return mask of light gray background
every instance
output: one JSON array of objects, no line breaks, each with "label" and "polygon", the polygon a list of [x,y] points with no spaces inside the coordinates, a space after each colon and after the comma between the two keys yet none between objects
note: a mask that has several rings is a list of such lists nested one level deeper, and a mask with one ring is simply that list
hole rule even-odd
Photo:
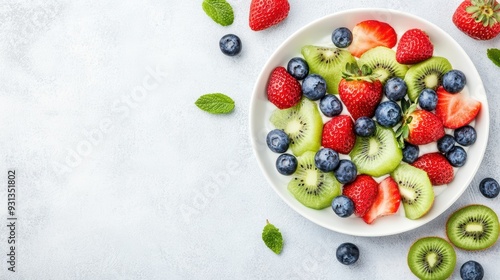
[{"label": "light gray background", "polygon": [[[4,1],[0,3],[0,148],[1,159],[0,218],[6,225],[6,170],[16,169],[18,209],[17,273],[7,272],[6,253],[7,227],[0,226],[0,279],[358,279],[414,279],[406,264],[407,249],[415,239],[431,235],[444,237],[444,224],[451,211],[469,203],[484,203],[500,213],[499,201],[483,198],[477,189],[480,180],[487,176],[498,176],[498,110],[500,103],[498,84],[499,69],[486,58],[486,48],[499,47],[499,39],[487,42],[474,41],[461,33],[451,22],[452,13],[460,1],[395,1],[379,0],[347,1],[291,1],[291,10],[287,19],[279,25],[262,32],[252,32],[248,26],[249,1],[230,0],[235,12],[235,23],[228,27],[219,26],[204,14],[200,1],[147,0],[143,1]],[[486,87],[491,110],[490,140],[485,158],[471,186],[450,210],[422,228],[400,235],[378,238],[361,238],[336,233],[313,224],[290,209],[269,186],[256,163],[248,138],[248,109],[252,88],[262,66],[278,45],[300,27],[326,14],[358,7],[390,8],[413,13],[436,24],[449,33],[460,43],[478,68]],[[197,97],[208,92],[224,92],[236,100],[236,110],[228,116],[213,116],[199,110],[193,104]],[[499,244],[483,252],[467,252],[457,249],[458,260],[453,279],[458,278],[460,265],[470,259],[478,260],[486,269],[486,279],[494,279],[500,272],[498,262]],[[267,218],[280,228],[286,241],[282,255],[276,256],[263,245],[260,234]],[[335,259],[335,249],[341,242],[353,242],[359,246],[362,255],[356,266],[341,266]],[[228,33],[238,34],[244,43],[241,55],[232,58],[222,55],[218,48],[219,38]]]}]

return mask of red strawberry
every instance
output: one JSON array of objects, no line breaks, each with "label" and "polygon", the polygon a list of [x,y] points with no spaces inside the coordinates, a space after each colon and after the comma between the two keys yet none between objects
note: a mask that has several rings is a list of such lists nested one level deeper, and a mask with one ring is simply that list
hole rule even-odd
[{"label": "red strawberry", "polygon": [[457,8],[452,18],[453,22],[457,27],[459,29],[466,34],[471,37],[478,40],[488,40],[493,38],[500,34],[500,6],[496,0],[466,0]]},{"label": "red strawberry", "polygon": [[389,48],[393,48],[396,44],[397,40],[397,35],[395,31],[389,24],[375,20],[367,20],[359,23],[352,29],[353,39],[351,44],[348,49],[353,56],[359,57],[365,52],[370,49],[379,46],[385,46]]},{"label": "red strawberry", "polygon": [[288,14],[290,9],[290,5],[288,0],[252,0],[250,6],[249,21],[249,25],[252,30],[257,31],[263,30],[277,24],[286,18]]},{"label": "red strawberry", "polygon": [[383,97],[382,84],[379,80],[370,76],[369,77],[371,70],[363,67],[363,71],[360,71],[356,64],[348,64],[346,67],[346,71],[343,79],[340,81],[338,89],[340,98],[351,115],[354,120],[357,120],[361,116],[373,117],[376,109],[382,98]]},{"label": "red strawberry", "polygon": [[356,137],[354,131],[354,123],[350,117],[346,115],[340,115],[332,118],[331,120],[324,124],[322,135],[322,146],[333,149],[339,153],[344,154],[348,154],[352,149],[355,143]]},{"label": "red strawberry", "polygon": [[425,154],[420,157],[412,164],[413,166],[423,170],[426,172],[432,184],[436,186],[450,183],[454,177],[454,172],[453,168],[446,158],[441,154],[437,152]]},{"label": "red strawberry", "polygon": [[458,93],[453,94],[446,91],[443,87],[439,87],[437,90],[438,99],[435,114],[442,120],[444,127],[453,129],[461,127],[468,124],[474,120],[481,108],[481,102],[472,98],[465,96],[464,94]]},{"label": "red strawberry", "polygon": [[362,218],[366,223],[371,224],[375,219],[379,217],[393,214],[397,212],[399,208],[401,199],[397,183],[390,177],[388,177],[378,184],[378,192],[375,201],[367,212]]},{"label": "red strawberry", "polygon": [[358,175],[355,180],[351,183],[344,185],[343,190],[343,194],[350,198],[353,202],[355,211],[354,212],[357,216],[362,217],[366,214],[374,202],[377,196],[378,190],[378,184],[371,176],[367,175]]},{"label": "red strawberry", "polygon": [[403,34],[398,44],[396,54],[396,59],[399,63],[404,64],[414,64],[425,60],[432,57],[434,48],[430,40],[428,35],[423,31],[419,29],[410,29]]},{"label": "red strawberry", "polygon": [[280,109],[284,109],[292,107],[296,105],[300,100],[302,95],[300,83],[292,76],[289,74],[285,68],[280,66],[280,67],[275,68],[271,74],[267,87],[267,92],[268,100],[275,105]]},{"label": "red strawberry", "polygon": [[445,133],[442,121],[437,116],[430,112],[423,110],[418,109],[407,115],[402,123],[408,126],[408,137],[406,137],[406,141],[414,145],[422,145],[437,141],[439,139],[445,135]]}]

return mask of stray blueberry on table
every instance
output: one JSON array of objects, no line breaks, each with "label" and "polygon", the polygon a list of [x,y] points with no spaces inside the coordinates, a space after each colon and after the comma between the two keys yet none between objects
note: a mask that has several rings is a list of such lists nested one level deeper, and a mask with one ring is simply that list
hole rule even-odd
[{"label": "stray blueberry on table", "polygon": [[445,135],[437,141],[437,147],[438,151],[442,153],[446,153],[452,149],[455,146],[456,142],[454,137],[450,135],[447,134]]},{"label": "stray blueberry on table", "polygon": [[304,95],[304,96],[313,101],[318,100],[325,96],[326,92],[326,83],[325,79],[321,76],[317,74],[310,74],[303,80],[302,85],[302,91]]},{"label": "stray blueberry on table", "polygon": [[290,154],[282,154],[277,158],[276,163],[276,167],[278,172],[283,175],[291,175],[296,171],[298,163],[296,157]]},{"label": "stray blueberry on table", "polygon": [[227,34],[222,37],[219,42],[219,46],[222,52],[226,55],[230,56],[234,56],[240,53],[242,48],[242,46],[241,41],[239,37],[233,34]]},{"label": "stray blueberry on table", "polygon": [[446,157],[452,166],[456,167],[460,167],[464,165],[466,162],[467,158],[467,154],[463,148],[459,146],[455,146],[451,149],[445,155]]},{"label": "stray blueberry on table", "polygon": [[432,111],[436,109],[438,99],[437,94],[433,89],[424,89],[420,94],[418,98],[418,100],[419,106],[423,109],[427,111]]},{"label": "stray blueberry on table", "polygon": [[364,137],[368,137],[374,135],[376,129],[376,125],[373,119],[372,119],[368,117],[360,117],[355,121],[355,125],[354,127],[356,135]]},{"label": "stray blueberry on table", "polygon": [[354,212],[354,202],[348,197],[344,195],[340,195],[340,196],[335,197],[332,202],[332,208],[335,213],[336,214],[340,217],[345,218],[351,216]]},{"label": "stray blueberry on table", "polygon": [[357,175],[357,169],[355,165],[352,161],[345,159],[341,159],[338,166],[334,171],[334,174],[337,179],[341,184],[345,184],[353,182],[356,179]]},{"label": "stray blueberry on table", "polygon": [[479,280],[483,279],[484,275],[484,270],[482,266],[478,262],[470,260],[466,262],[461,266],[460,271],[460,275],[463,280]]},{"label": "stray blueberry on table", "polygon": [[335,46],[339,48],[345,48],[349,46],[352,42],[353,38],[352,32],[347,28],[345,27],[341,27],[336,29],[332,32],[332,41]]},{"label": "stray blueberry on table", "polygon": [[497,197],[500,192],[500,188],[499,184],[495,179],[491,178],[485,178],[480,182],[479,187],[480,192],[486,197],[489,198],[493,198]]},{"label": "stray blueberry on table", "polygon": [[343,106],[341,102],[338,98],[337,96],[330,94],[326,94],[320,101],[319,107],[321,111],[325,116],[329,117],[333,117],[339,115],[343,110]]},{"label": "stray blueberry on table", "polygon": [[290,138],[289,137],[283,130],[278,129],[274,129],[267,134],[266,141],[267,145],[271,151],[272,151],[276,153],[283,153],[287,151],[289,147],[290,142]]},{"label": "stray blueberry on table", "polygon": [[414,162],[415,162],[419,155],[419,147],[416,145],[415,145],[405,142],[405,145],[402,151],[403,151],[403,161],[410,164]]},{"label": "stray blueberry on table", "polygon": [[291,59],[290,59],[287,65],[287,72],[293,77],[298,80],[303,80],[309,73],[309,67],[307,63],[303,58],[299,57],[295,57]]},{"label": "stray blueberry on table", "polygon": [[466,84],[466,78],[464,74],[464,73],[459,70],[451,70],[443,75],[442,79],[442,83],[443,87],[447,92],[452,93],[457,93],[461,91],[462,91]]},{"label": "stray blueberry on table", "polygon": [[454,137],[457,143],[463,146],[467,146],[471,145],[476,142],[477,135],[476,131],[472,126],[468,125],[458,128],[454,131]]},{"label": "stray blueberry on table", "polygon": [[335,150],[328,148],[321,148],[315,155],[315,159],[314,157],[316,167],[320,170],[324,172],[330,172],[334,170],[338,165],[340,160],[339,159],[339,155]]},{"label": "stray blueberry on table", "polygon": [[341,263],[345,265],[351,265],[355,263],[359,258],[360,252],[359,254],[359,250],[357,246],[351,243],[342,243],[337,249],[336,254],[337,260]]},{"label": "stray blueberry on table", "polygon": [[403,99],[403,98],[407,93],[407,86],[404,80],[398,77],[393,77],[388,80],[385,84],[383,89],[386,96],[388,98],[393,101],[399,101]]},{"label": "stray blueberry on table", "polygon": [[402,119],[402,110],[396,102],[392,101],[384,101],[379,104],[376,109],[375,114],[376,119],[379,124],[385,127],[392,127],[399,123]]}]

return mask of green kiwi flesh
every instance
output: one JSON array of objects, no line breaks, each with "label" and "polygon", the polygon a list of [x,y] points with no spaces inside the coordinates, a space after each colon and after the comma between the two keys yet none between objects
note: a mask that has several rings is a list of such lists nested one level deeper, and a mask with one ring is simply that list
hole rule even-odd
[{"label": "green kiwi flesh", "polygon": [[367,65],[373,70],[373,74],[377,75],[379,80],[384,83],[390,78],[395,76],[404,79],[404,78],[409,66],[398,63],[396,59],[396,52],[393,50],[383,46],[379,46],[371,49],[366,52],[362,55],[358,61],[359,66]]},{"label": "green kiwi flesh", "polygon": [[442,80],[442,76],[448,71],[452,70],[452,66],[446,58],[442,57],[432,57],[424,61],[416,64],[409,68],[406,74],[404,79],[407,85],[408,89],[408,95],[411,101],[416,101],[421,91],[427,88],[436,89],[440,85]]},{"label": "green kiwi flesh", "polygon": [[276,128],[284,130],[290,138],[290,147],[295,156],[299,156],[308,151],[317,151],[321,144],[321,137],[323,126],[323,122],[316,103],[305,98],[304,98],[297,105],[291,108],[283,110],[276,109],[270,117],[270,121]]},{"label": "green kiwi flesh", "polygon": [[297,169],[293,175],[291,180],[288,185],[288,189],[300,203],[310,208],[317,209],[322,209],[331,206],[332,200],[337,196],[341,194],[341,184],[336,179],[332,172],[325,173],[319,170],[315,165],[314,156],[315,158],[315,152],[308,151],[298,158],[298,165]]},{"label": "green kiwi flesh", "polygon": [[422,170],[402,162],[391,174],[391,177],[395,180],[398,185],[398,187],[405,212],[406,217],[413,220],[417,219],[425,215],[429,211],[433,204],[434,200],[434,192],[432,185],[426,172]]},{"label": "green kiwi flesh", "polygon": [[338,85],[342,78],[341,74],[345,69],[346,63],[356,63],[355,59],[350,52],[342,49],[325,47],[319,46],[307,45],[302,47],[301,52],[309,67],[309,72],[320,75],[325,79],[327,86],[327,92],[333,94],[338,94]]},{"label": "green kiwi flesh", "polygon": [[452,274],[456,265],[456,253],[453,247],[445,240],[439,237],[425,237],[416,241],[410,248],[407,258],[408,266],[414,275],[423,280],[437,280],[449,278]]},{"label": "green kiwi flesh", "polygon": [[480,250],[485,249],[495,244],[498,239],[499,233],[499,222],[497,214],[489,207],[482,205],[469,205],[458,210],[451,215],[446,224],[446,231],[448,238],[456,247],[467,250]]},{"label": "green kiwi flesh", "polygon": [[358,136],[354,146],[350,154],[351,159],[356,166],[359,173],[366,174],[377,177],[390,173],[399,165],[403,157],[402,152],[398,145],[393,128],[385,128],[377,124],[376,130],[374,135],[369,137],[364,137]]}]

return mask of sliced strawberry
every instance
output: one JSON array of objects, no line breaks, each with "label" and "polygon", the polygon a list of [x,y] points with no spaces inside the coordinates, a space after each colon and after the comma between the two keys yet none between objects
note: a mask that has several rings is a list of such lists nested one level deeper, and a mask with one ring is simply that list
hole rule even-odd
[{"label": "sliced strawberry", "polygon": [[324,124],[322,135],[322,145],[326,148],[330,148],[342,154],[347,154],[351,151],[355,144],[356,136],[354,130],[354,123],[350,116],[344,115],[340,115],[332,118],[331,120]]},{"label": "sliced strawberry", "polygon": [[445,135],[443,124],[440,118],[430,112],[418,109],[413,112],[407,116],[406,115],[403,123],[407,123],[409,131],[408,137],[406,139],[407,142],[414,145],[422,145],[437,141],[439,139]]},{"label": "sliced strawberry", "polygon": [[473,121],[481,109],[481,102],[475,99],[465,96],[464,94],[458,93],[453,94],[446,91],[443,87],[439,87],[437,90],[438,99],[435,113],[442,121],[444,126],[447,128],[455,129],[466,125]]},{"label": "sliced strawberry", "polygon": [[351,44],[348,49],[353,56],[359,57],[368,50],[378,46],[384,46],[389,48],[393,48],[396,44],[397,40],[397,35],[394,29],[389,24],[375,20],[367,20],[359,23],[352,29],[353,39]]},{"label": "sliced strawberry", "polygon": [[425,60],[432,57],[433,53],[434,47],[427,34],[423,31],[419,29],[410,29],[404,33],[401,37],[397,48],[396,55],[396,59],[399,63],[404,64],[414,64]]},{"label": "sliced strawberry", "polygon": [[378,186],[378,192],[375,201],[367,212],[362,218],[366,223],[371,224],[376,218],[393,214],[397,212],[399,208],[401,199],[397,183],[390,177],[386,177]]},{"label": "sliced strawberry", "polygon": [[343,194],[350,198],[353,201],[355,210],[354,212],[357,216],[362,217],[366,214],[374,202],[377,196],[378,190],[378,184],[371,176],[367,175],[358,175],[355,180],[351,183],[344,185],[343,190]]},{"label": "sliced strawberry", "polygon": [[412,164],[413,166],[423,170],[426,172],[432,184],[436,186],[450,183],[454,177],[454,172],[453,168],[446,158],[441,154],[437,152],[425,154],[420,157]]},{"label": "sliced strawberry", "polygon": [[286,109],[295,106],[300,100],[302,95],[301,86],[299,82],[295,78],[289,74],[285,68],[280,66],[280,67],[275,68],[271,74],[267,87],[267,96],[269,101],[275,105],[280,109]]}]

